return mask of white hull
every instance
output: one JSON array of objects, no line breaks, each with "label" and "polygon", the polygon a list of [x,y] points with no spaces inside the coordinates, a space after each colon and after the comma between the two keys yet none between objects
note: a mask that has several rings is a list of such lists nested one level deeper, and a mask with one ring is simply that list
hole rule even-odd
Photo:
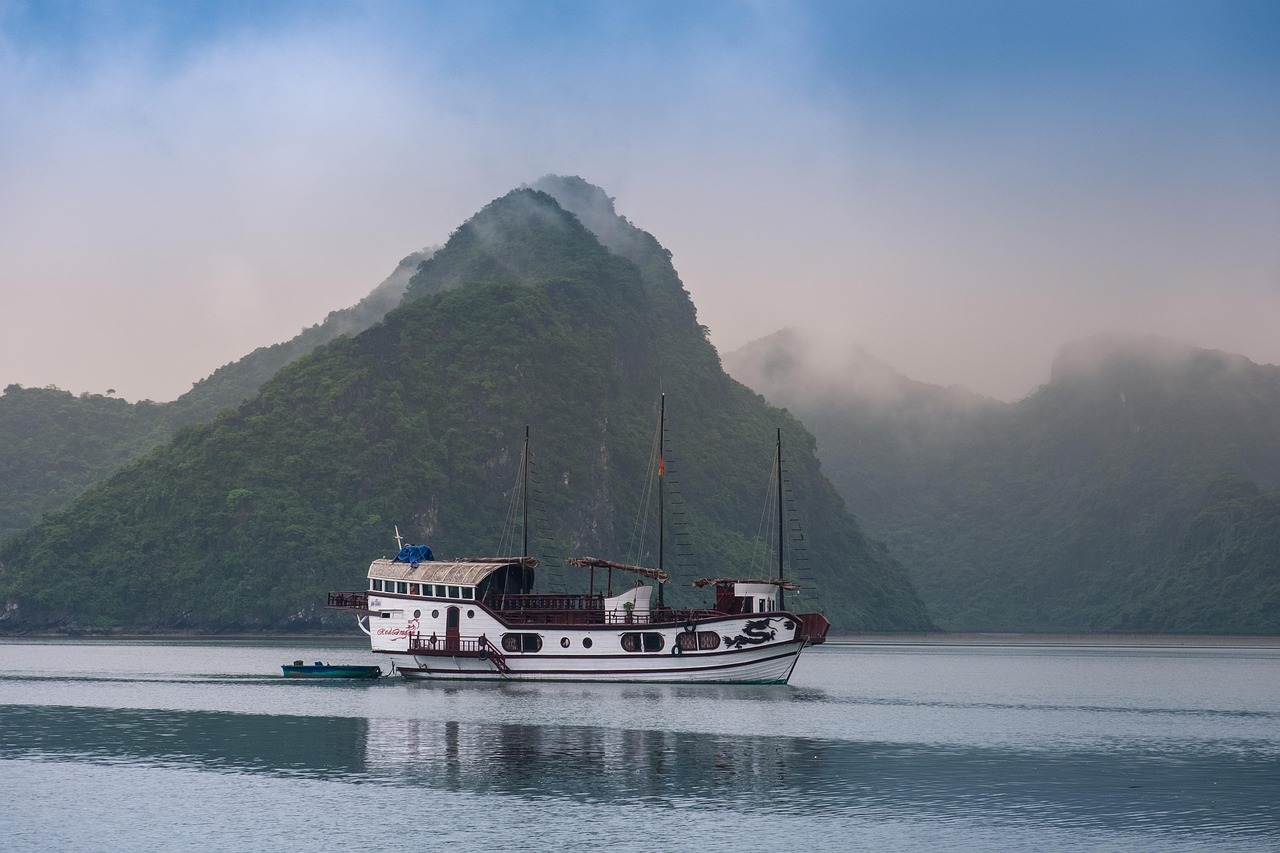
[{"label": "white hull", "polygon": [[652,624],[645,618],[602,624],[526,624],[509,622],[478,603],[382,595],[370,597],[370,607],[381,614],[368,622],[372,651],[391,655],[398,671],[408,679],[700,683],[786,683],[805,644],[798,616],[782,611],[698,619],[679,624]]},{"label": "white hull", "polygon": [[539,655],[537,659],[508,655],[505,659],[510,672],[500,672],[492,661],[466,657],[418,656],[403,653],[395,655],[396,668],[407,679],[632,682],[673,683],[782,684],[787,682],[803,647],[803,641],[797,640],[762,648],[714,653],[689,653],[677,658],[659,653],[637,657]]}]

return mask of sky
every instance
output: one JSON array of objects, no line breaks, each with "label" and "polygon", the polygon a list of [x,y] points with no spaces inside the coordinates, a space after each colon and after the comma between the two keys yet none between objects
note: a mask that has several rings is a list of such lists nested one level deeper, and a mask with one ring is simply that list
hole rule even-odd
[{"label": "sky", "polygon": [[1269,0],[1054,2],[716,2],[396,2],[392,0],[264,2],[0,1],[0,387],[15,384],[165,401],[253,349],[281,341],[362,298],[410,252],[437,244],[491,199],[548,173],[579,175],[614,196],[618,211],[667,246],[714,344],[724,353],[789,325],[836,353],[856,344],[910,377],[1015,401],[1045,382],[1060,345],[1105,331],[1160,335],[1280,364],[1280,5]]}]

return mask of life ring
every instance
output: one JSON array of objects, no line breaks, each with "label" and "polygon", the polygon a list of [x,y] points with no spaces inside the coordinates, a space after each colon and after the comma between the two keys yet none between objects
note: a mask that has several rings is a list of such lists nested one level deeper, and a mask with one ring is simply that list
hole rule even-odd
[{"label": "life ring", "polygon": [[691,619],[685,623],[684,628],[685,633],[691,633],[695,632],[696,628],[695,624]]},{"label": "life ring", "polygon": [[680,656],[683,652],[682,648],[678,645],[672,645],[671,654],[675,656]]}]

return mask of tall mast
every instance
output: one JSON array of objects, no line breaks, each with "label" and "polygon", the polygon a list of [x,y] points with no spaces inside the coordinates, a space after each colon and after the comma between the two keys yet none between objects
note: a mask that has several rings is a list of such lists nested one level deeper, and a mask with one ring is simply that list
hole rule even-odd
[{"label": "tall mast", "polygon": [[[784,523],[783,500],[781,430],[778,427],[777,434],[776,457],[777,472],[778,530],[778,578],[781,582],[784,578]],[[779,607],[785,610],[785,591],[780,584],[778,590]]]},{"label": "tall mast", "polygon": [[522,549],[521,556],[527,558],[528,554],[528,500],[529,480],[528,476],[529,458],[529,440],[530,428],[527,424],[522,457],[523,468],[522,475],[522,485],[523,489],[522,498],[523,506],[522,529]]},{"label": "tall mast", "polygon": [[[660,403],[659,446],[658,471],[659,529],[658,569],[663,571],[664,543],[664,489],[663,485],[664,465],[665,433],[665,393],[662,393]],[[658,581],[658,606],[660,610],[664,605],[663,584]]]}]

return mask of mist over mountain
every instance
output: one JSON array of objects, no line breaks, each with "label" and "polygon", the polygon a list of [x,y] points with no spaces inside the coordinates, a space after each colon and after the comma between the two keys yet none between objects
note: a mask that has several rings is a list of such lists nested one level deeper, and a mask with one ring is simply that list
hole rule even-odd
[{"label": "mist over mountain", "polygon": [[[672,498],[667,564],[677,579],[667,600],[694,600],[693,576],[769,573],[771,545],[759,538],[761,502],[768,493],[775,431],[783,431],[786,488],[802,508],[807,552],[791,573],[804,587],[794,607],[823,606],[838,629],[927,629],[931,624],[902,567],[862,533],[819,467],[812,438],[797,422],[724,374],[665,250],[618,223],[611,238],[631,240],[631,259],[610,249],[546,191],[525,187],[496,200],[458,228],[444,247],[416,267],[401,306],[358,335],[337,337],[281,368],[248,402],[191,427],[0,546],[0,589],[6,630],[94,628],[293,629],[347,624],[321,607],[328,589],[362,587],[368,558],[388,551],[393,524],[414,541],[430,543],[440,558],[511,550],[504,536],[526,426],[532,429],[543,588],[580,588],[581,572],[559,563],[567,555],[589,553],[652,565],[657,536],[643,492],[656,473],[652,455],[660,394],[667,397],[666,483]],[[566,197],[585,194],[581,179],[544,178],[539,184]]]},{"label": "mist over mountain", "polygon": [[814,432],[824,467],[870,533],[884,540],[907,566],[937,621],[945,628],[976,630],[1120,630],[1267,633],[1280,630],[1280,368],[1166,339],[1119,335],[1098,336],[1062,347],[1047,384],[1014,405],[1001,404],[964,392],[910,381],[861,352],[834,362],[791,332],[754,343],[724,358],[733,375],[785,406]]}]

